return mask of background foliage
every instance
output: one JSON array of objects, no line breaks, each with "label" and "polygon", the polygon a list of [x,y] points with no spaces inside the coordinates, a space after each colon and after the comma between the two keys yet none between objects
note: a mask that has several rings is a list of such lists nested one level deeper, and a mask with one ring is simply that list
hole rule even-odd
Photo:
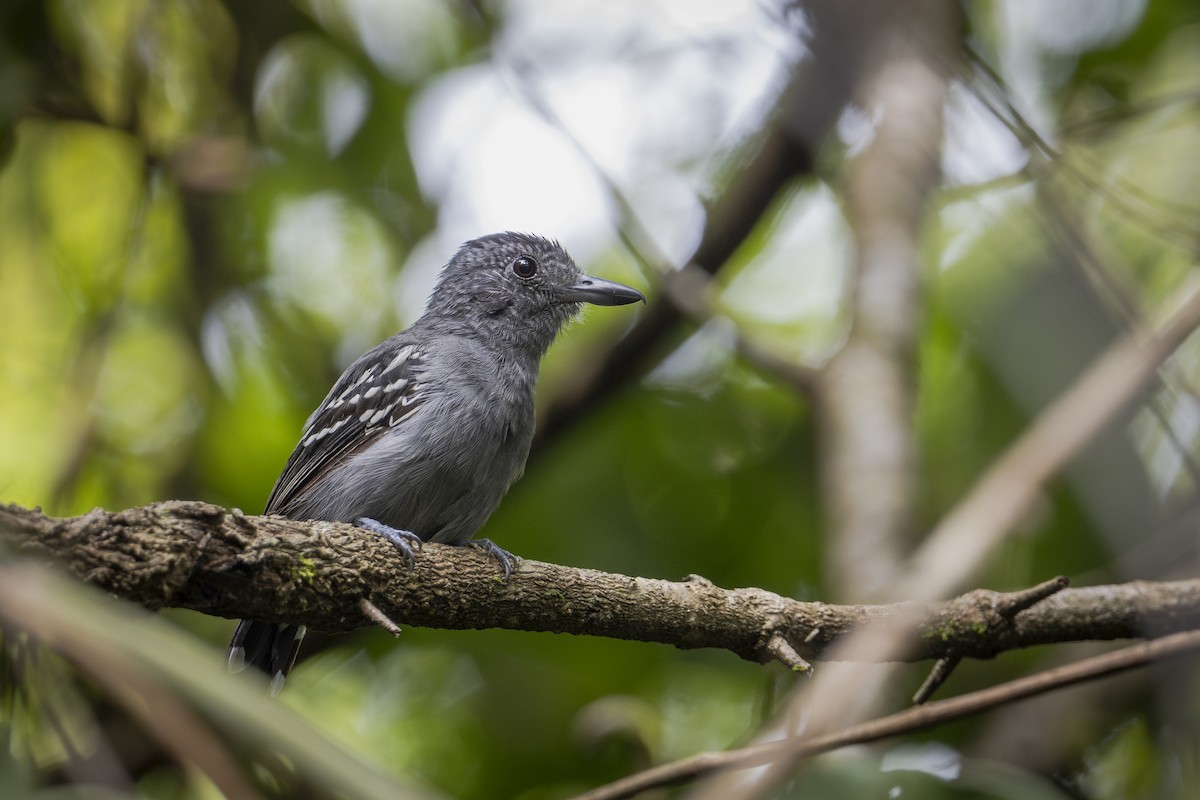
[{"label": "background foliage", "polygon": [[[224,3],[219,0],[8,0],[0,12],[0,497],[62,515],[190,497],[258,513],[306,418],[341,369],[366,348],[416,317],[438,268],[462,240],[497,229],[528,229],[561,239],[585,269],[657,293],[661,281],[624,247],[612,187],[619,187],[669,263],[684,264],[705,225],[705,201],[721,195],[756,144],[792,68],[806,59],[805,8],[769,3],[437,3],[432,0]],[[1200,19],[1191,0],[1099,0],[1045,4],[1012,1],[963,4],[961,44],[973,50],[949,96],[942,183],[926,228],[915,415],[919,460],[914,536],[934,523],[1013,437],[1132,319],[1155,310],[1194,279],[1200,228]],[[520,556],[644,576],[703,575],[723,586],[756,585],[798,598],[851,599],[829,576],[816,418],[810,399],[738,358],[733,330],[810,367],[825,361],[845,337],[851,244],[841,169],[871,138],[870,112],[849,109],[820,151],[815,173],[795,180],[715,279],[713,318],[676,325],[638,381],[537,449],[526,474],[487,526],[486,535]],[[504,631],[453,632],[413,629],[398,643],[378,631],[314,642],[279,700],[387,771],[458,797],[559,797],[660,761],[735,744],[755,729],[792,676],[720,653]],[[1175,671],[1070,691],[873,751],[825,760],[799,780],[795,796],[1048,797],[1184,797],[1198,782],[1195,680]],[[1136,413],[1088,449],[989,568],[982,584],[1007,589],[1066,573],[1078,584],[1194,575],[1198,350],[1189,343]],[[0,777],[18,775],[31,792],[111,750],[124,769],[117,791],[155,798],[213,797],[203,777],[146,753],[136,730],[87,685],[76,704],[55,700],[70,671],[43,653],[27,689],[6,695]],[[581,374],[630,324],[631,313],[598,310],[573,327],[548,357],[538,397],[544,408],[572,392]],[[962,669],[955,690],[990,684],[1066,656],[1043,648]],[[174,611],[162,616],[206,642],[216,674],[232,623]]]}]

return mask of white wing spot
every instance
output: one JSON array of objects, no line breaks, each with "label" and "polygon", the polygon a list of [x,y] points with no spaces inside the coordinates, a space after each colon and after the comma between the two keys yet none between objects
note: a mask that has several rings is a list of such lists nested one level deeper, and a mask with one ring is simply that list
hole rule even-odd
[{"label": "white wing spot", "polygon": [[[370,367],[350,386],[345,389],[341,394],[338,401],[330,406],[335,407],[343,401],[362,384],[373,380],[375,375],[375,367]],[[355,399],[349,402],[355,402]]]},{"label": "white wing spot", "polygon": [[362,396],[366,399],[371,399],[381,391],[380,387],[376,386],[373,386]]},{"label": "white wing spot", "polygon": [[388,392],[403,390],[410,382],[408,378],[401,378],[383,387],[383,391]]},{"label": "white wing spot", "polygon": [[377,411],[374,414],[370,419],[367,425],[373,425],[377,423],[393,409],[395,404],[393,403],[381,408]]},{"label": "white wing spot", "polygon": [[393,359],[382,372],[386,373],[398,367],[409,359],[413,352],[414,346],[408,345],[401,348]]},{"label": "white wing spot", "polygon": [[308,446],[335,432],[343,426],[349,421],[349,417],[343,417],[331,426],[328,426],[304,439],[303,445]]}]

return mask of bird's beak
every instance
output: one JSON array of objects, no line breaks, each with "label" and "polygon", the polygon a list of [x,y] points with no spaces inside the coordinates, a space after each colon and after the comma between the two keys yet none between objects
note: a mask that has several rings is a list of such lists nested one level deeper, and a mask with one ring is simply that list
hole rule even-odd
[{"label": "bird's beak", "polygon": [[645,297],[638,291],[623,284],[581,274],[575,284],[563,291],[562,298],[569,302],[584,302],[604,306],[614,306],[627,304],[639,301],[646,303]]}]

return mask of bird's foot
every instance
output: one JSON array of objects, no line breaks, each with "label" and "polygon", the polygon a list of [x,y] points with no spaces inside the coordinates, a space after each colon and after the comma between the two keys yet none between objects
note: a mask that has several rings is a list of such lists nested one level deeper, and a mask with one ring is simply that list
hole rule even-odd
[{"label": "bird's foot", "polygon": [[520,559],[497,545],[489,539],[472,539],[468,544],[483,551],[485,555],[495,559],[503,571],[503,580],[507,580],[511,574],[516,563]]},{"label": "bird's foot", "polygon": [[416,562],[414,549],[420,549],[422,542],[419,536],[409,531],[395,528],[368,517],[360,517],[354,522],[358,527],[381,535],[396,547],[400,552],[409,568],[414,567]]}]

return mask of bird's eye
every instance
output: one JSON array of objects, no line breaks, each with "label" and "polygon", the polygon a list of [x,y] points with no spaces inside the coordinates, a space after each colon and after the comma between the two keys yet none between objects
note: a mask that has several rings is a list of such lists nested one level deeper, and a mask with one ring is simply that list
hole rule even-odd
[{"label": "bird's eye", "polygon": [[511,269],[516,276],[523,279],[527,279],[531,278],[537,273],[538,265],[534,259],[528,256],[520,256],[513,261],[511,265]]}]

